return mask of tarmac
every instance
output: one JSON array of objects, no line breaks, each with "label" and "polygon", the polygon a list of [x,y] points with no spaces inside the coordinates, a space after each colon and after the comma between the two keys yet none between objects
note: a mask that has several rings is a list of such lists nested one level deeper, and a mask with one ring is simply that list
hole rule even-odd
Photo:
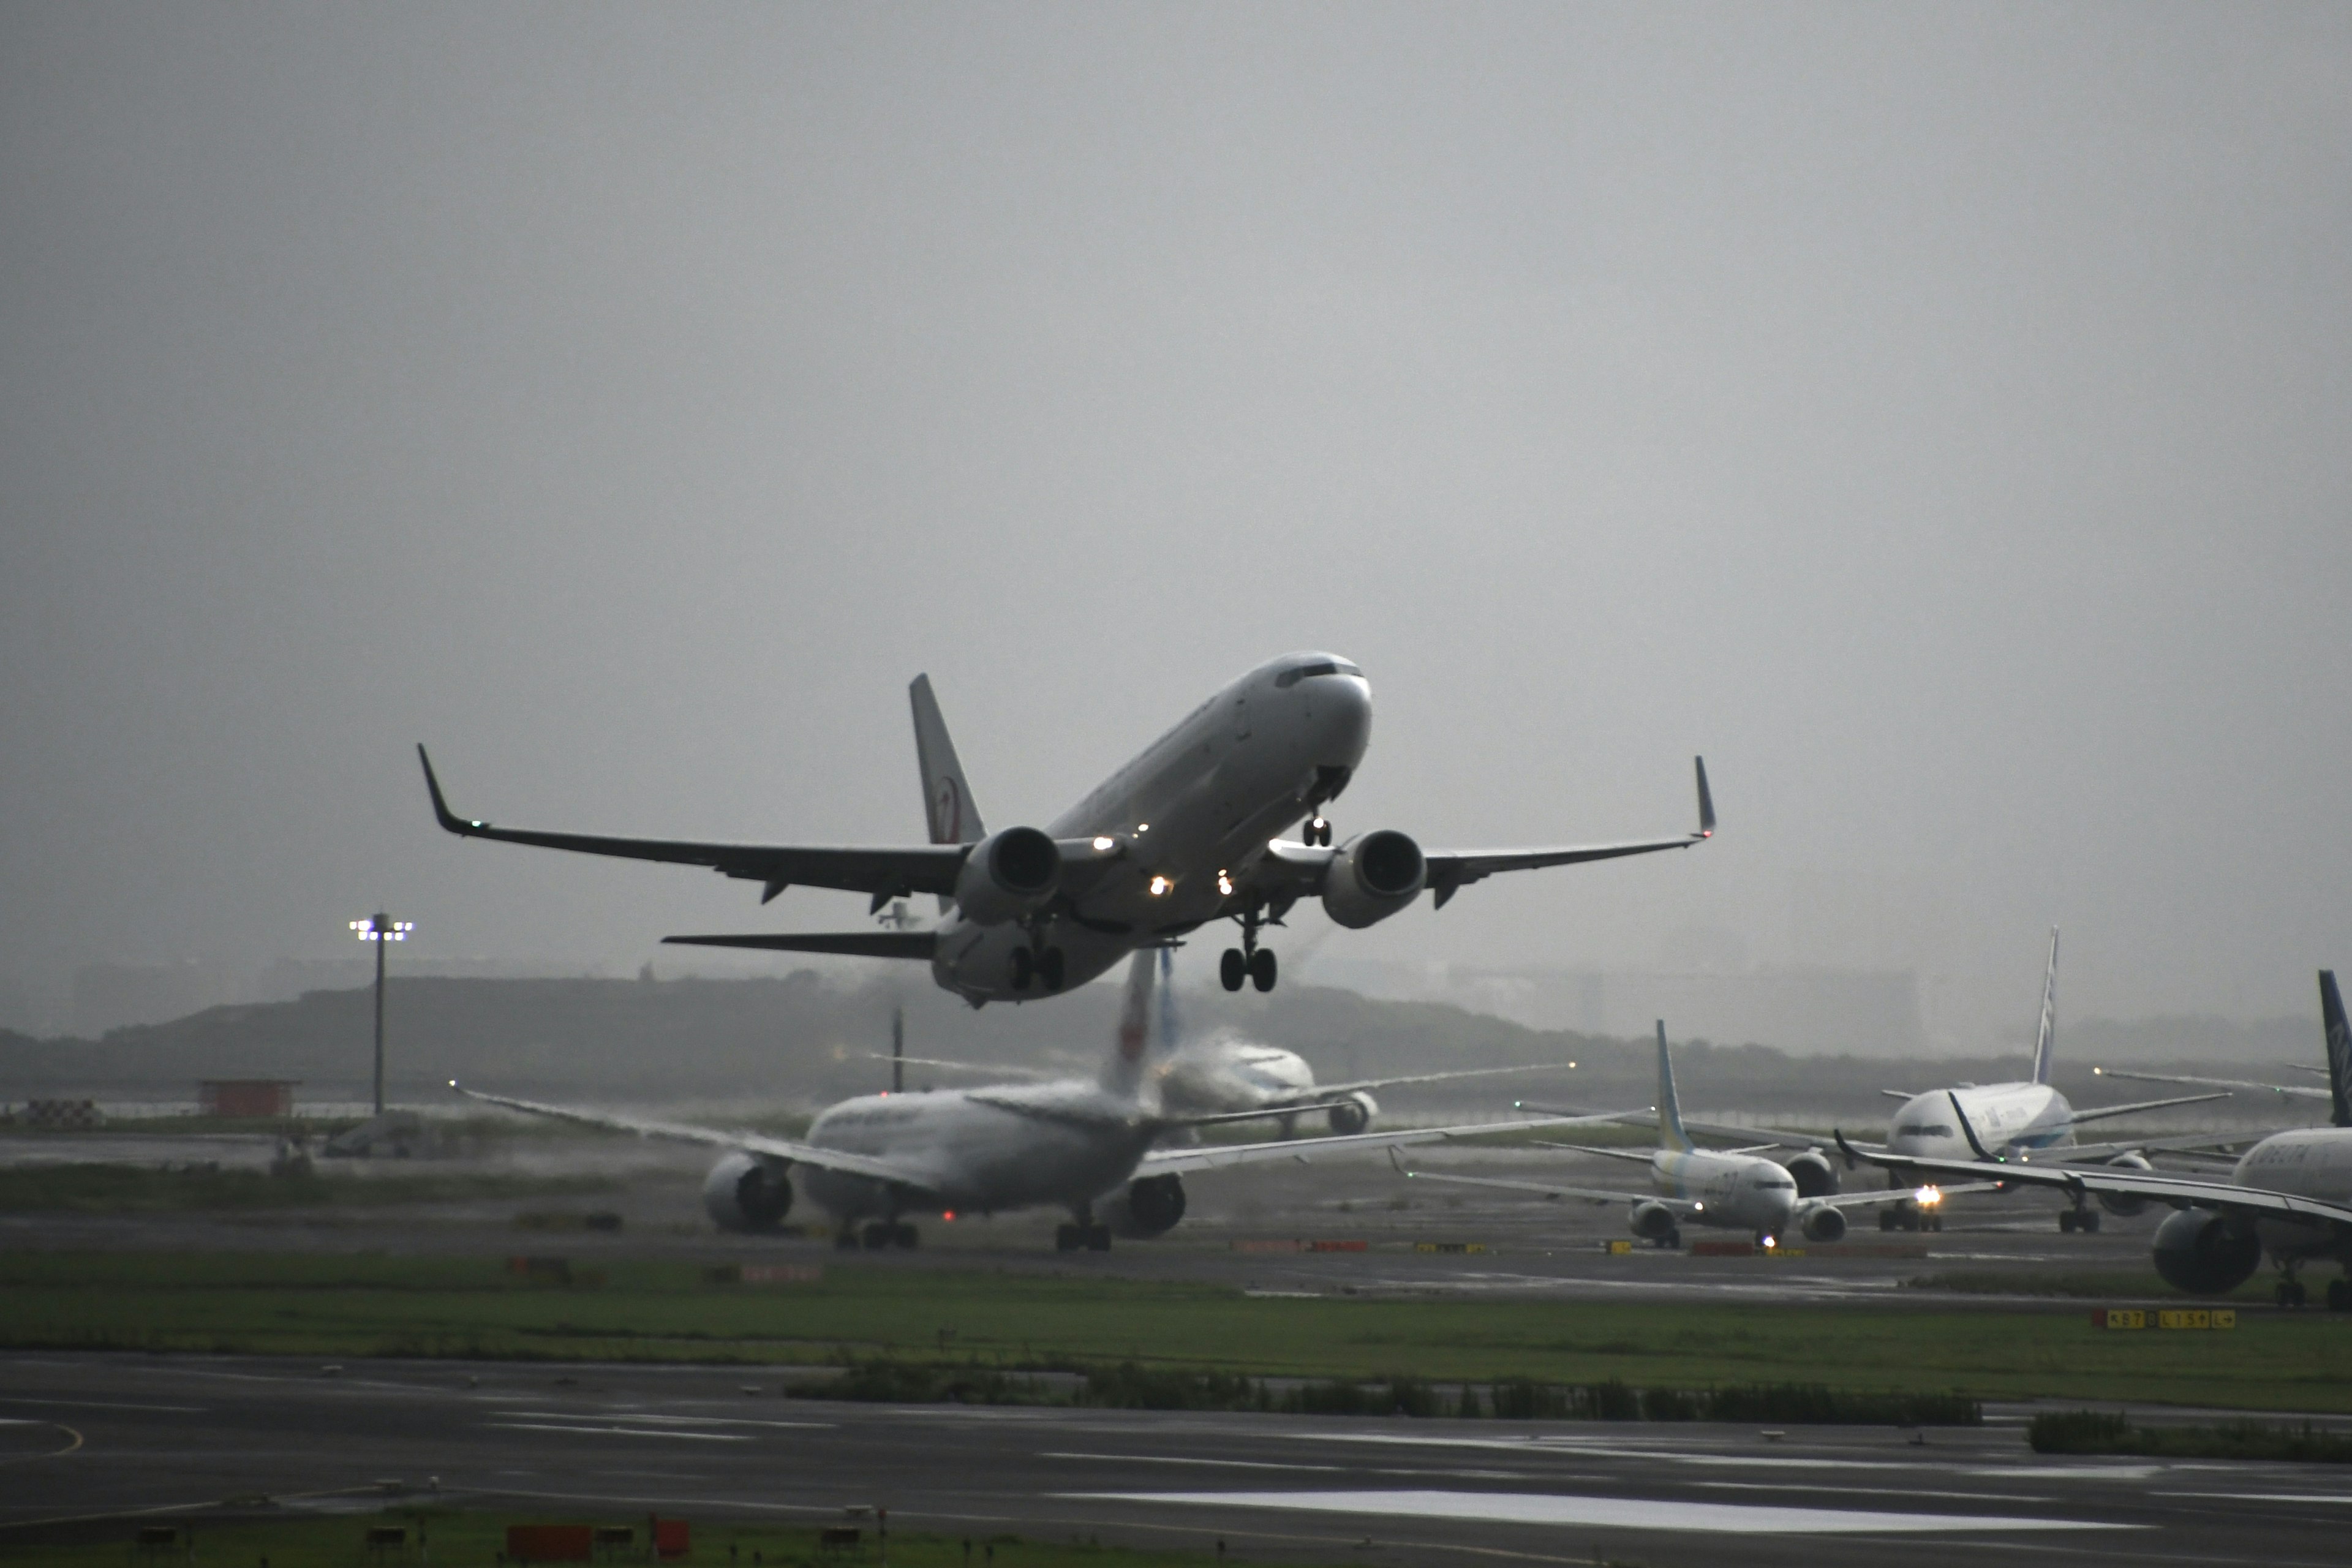
[{"label": "tarmac", "polygon": [[87,1355],[25,1352],[0,1358],[0,1544],[126,1538],[131,1525],[373,1510],[401,1500],[600,1523],[676,1516],[820,1525],[856,1522],[877,1505],[898,1530],[1228,1551],[1235,1560],[1336,1563],[1527,1563],[1797,1565],[1977,1563],[1996,1553],[2084,1563],[2340,1563],[2352,1496],[2329,1467],[2038,1458],[2022,1441],[2022,1409],[1996,1408],[1982,1429],[1826,1428],[1340,1418],[849,1404],[785,1396],[776,1376],[726,1370]]}]

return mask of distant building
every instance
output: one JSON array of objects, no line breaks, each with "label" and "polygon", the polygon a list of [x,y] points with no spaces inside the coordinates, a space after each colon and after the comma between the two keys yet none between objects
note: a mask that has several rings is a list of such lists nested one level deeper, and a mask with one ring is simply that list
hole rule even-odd
[{"label": "distant building", "polygon": [[233,1079],[229,1080],[203,1080],[199,1086],[199,1113],[209,1117],[251,1119],[281,1119],[292,1116],[294,1106],[294,1090],[299,1080],[268,1079]]}]

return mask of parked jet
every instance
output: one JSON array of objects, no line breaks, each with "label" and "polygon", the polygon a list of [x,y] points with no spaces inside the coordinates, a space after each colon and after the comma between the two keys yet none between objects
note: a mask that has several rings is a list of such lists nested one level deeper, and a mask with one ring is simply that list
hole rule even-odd
[{"label": "parked jet", "polygon": [[2326,1296],[2331,1310],[2352,1310],[2352,1036],[2333,971],[2318,973],[2333,1124],[2279,1131],[2263,1138],[2244,1152],[2225,1182],[2135,1169],[2064,1167],[2010,1161],[1984,1145],[1963,1113],[1959,1125],[1976,1151],[1975,1161],[1906,1158],[1858,1149],[1839,1139],[1850,1156],[1888,1168],[1895,1179],[1957,1175],[1982,1179],[1992,1166],[2003,1184],[2044,1185],[2066,1191],[2080,1206],[2087,1195],[2134,1211],[2154,1202],[2178,1209],[2157,1228],[2151,1247],[2158,1273],[2178,1289],[2192,1294],[2223,1295],[2252,1276],[2266,1252],[2281,1274],[2275,1296],[2281,1306],[2302,1306],[2306,1294],[2296,1272],[2305,1262],[2331,1261],[2344,1266],[2347,1277],[2329,1281]]},{"label": "parked jet", "polygon": [[[1922,1092],[1882,1089],[1881,1094],[1902,1101],[1884,1145],[1857,1146],[1893,1155],[1965,1160],[1972,1157],[1974,1137],[2016,1159],[2040,1157],[2076,1163],[2101,1162],[2125,1169],[2149,1170],[2147,1151],[2164,1146],[2164,1141],[2131,1141],[2082,1145],[2074,1140],[2076,1127],[2119,1116],[2229,1098],[2213,1092],[2076,1110],[2050,1080],[2054,1064],[2058,931],[2053,929],[2031,1074],[2025,1081],[1960,1085]],[[1788,1163],[1805,1196],[1836,1192],[1836,1175],[1817,1135],[1750,1128],[1717,1128],[1694,1123],[1698,1131],[1759,1139],[1760,1146],[1795,1147],[1804,1151]],[[1940,1228],[1940,1216],[1898,1202],[1881,1214],[1881,1228]],[[2062,1232],[2099,1230],[2100,1212],[2080,1201],[2057,1217]],[[1521,1101],[1521,1110],[1542,1111],[1554,1109]],[[2137,1209],[2102,1205],[2119,1215]]]},{"label": "parked jet", "polygon": [[1845,1208],[1911,1201],[1935,1206],[1943,1195],[1936,1189],[1864,1194],[1805,1195],[1790,1170],[1759,1153],[1771,1143],[1723,1151],[1700,1150],[1692,1141],[1680,1114],[1664,1022],[1657,1023],[1658,1100],[1656,1110],[1659,1146],[1653,1152],[1559,1144],[1547,1146],[1644,1163],[1654,1192],[1643,1194],[1557,1183],[1477,1177],[1397,1168],[1409,1177],[1533,1193],[1548,1197],[1627,1203],[1629,1226],[1634,1235],[1663,1247],[1679,1246],[1684,1224],[1748,1231],[1759,1244],[1769,1247],[1792,1232],[1823,1244],[1841,1240],[1848,1229]]},{"label": "parked jet", "polygon": [[[1710,838],[1716,825],[1702,760],[1696,765],[1700,826],[1688,835],[1568,847],[1474,851],[1426,850],[1404,832],[1381,828],[1334,844],[1325,809],[1351,781],[1370,742],[1370,688],[1358,666],[1328,653],[1293,653],[1269,661],[1229,684],[1049,825],[986,831],[926,675],[909,691],[930,842],[923,847],[826,847],[652,840],[508,828],[454,815],[420,746],[436,820],[451,834],[600,855],[695,865],[761,884],[763,904],[794,884],[866,892],[877,914],[890,901],[927,891],[941,898],[943,918],[935,930],[668,937],[675,943],[924,959],[939,984],[977,1005],[1075,986],[1107,972],[1124,955],[1227,919],[1239,926],[1239,944],[1224,952],[1220,976],[1228,990],[1274,988],[1277,962],[1259,938],[1303,898],[1318,898],[1335,923],[1358,930],[1399,913],[1427,889],[1440,909],[1463,887],[1496,873],[1685,848]],[[1304,819],[1297,839],[1278,836]]]},{"label": "parked jet", "polygon": [[1145,1042],[1153,955],[1134,955],[1115,1048],[1097,1079],[864,1096],[838,1103],[817,1117],[803,1141],[543,1104],[450,1086],[469,1098],[534,1115],[724,1150],[703,1184],[704,1207],[723,1229],[772,1230],[793,1206],[793,1167],[799,1167],[801,1193],[833,1216],[840,1247],[914,1247],[918,1234],[908,1215],[996,1214],[1038,1206],[1067,1208],[1073,1216],[1056,1234],[1059,1249],[1107,1250],[1114,1235],[1148,1238],[1172,1228],[1186,1210],[1182,1173],[1269,1160],[1306,1161],[1335,1153],[1561,1124],[1561,1119],[1413,1130],[1305,1141],[1172,1149],[1151,1147],[1171,1131],[1268,1118],[1270,1111],[1171,1117],[1160,1107],[1146,1072]]},{"label": "parked jet", "polygon": [[[1334,1134],[1367,1132],[1381,1110],[1374,1092],[1394,1088],[1571,1068],[1577,1064],[1533,1064],[1391,1076],[1318,1083],[1311,1065],[1296,1051],[1221,1032],[1198,1039],[1183,1039],[1177,1026],[1173,999],[1171,949],[1160,950],[1160,1020],[1151,1073],[1164,1112],[1180,1116],[1260,1111],[1280,1118],[1283,1137],[1292,1137],[1299,1119],[1321,1113]],[[1024,1078],[1048,1076],[1025,1068],[991,1068],[950,1059],[907,1057],[894,1050],[893,1062],[953,1072],[992,1072]]]}]

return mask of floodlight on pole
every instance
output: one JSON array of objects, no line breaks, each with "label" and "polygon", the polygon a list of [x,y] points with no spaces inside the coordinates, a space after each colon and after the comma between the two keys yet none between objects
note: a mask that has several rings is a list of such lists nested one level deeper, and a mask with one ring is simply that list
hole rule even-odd
[{"label": "floodlight on pole", "polygon": [[387,913],[380,912],[365,920],[350,921],[348,926],[361,941],[375,944],[375,963],[373,1023],[373,1111],[378,1117],[384,1113],[384,1040],[383,1028],[385,976],[384,944],[404,942],[415,928],[415,921],[393,920]]}]

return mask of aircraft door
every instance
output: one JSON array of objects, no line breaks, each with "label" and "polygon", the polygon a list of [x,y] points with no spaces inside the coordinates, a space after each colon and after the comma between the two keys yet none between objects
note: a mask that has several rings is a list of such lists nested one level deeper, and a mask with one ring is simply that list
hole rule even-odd
[{"label": "aircraft door", "polygon": [[1233,737],[1236,742],[1247,740],[1251,734],[1251,724],[1249,693],[1244,689],[1235,694],[1233,710]]}]

